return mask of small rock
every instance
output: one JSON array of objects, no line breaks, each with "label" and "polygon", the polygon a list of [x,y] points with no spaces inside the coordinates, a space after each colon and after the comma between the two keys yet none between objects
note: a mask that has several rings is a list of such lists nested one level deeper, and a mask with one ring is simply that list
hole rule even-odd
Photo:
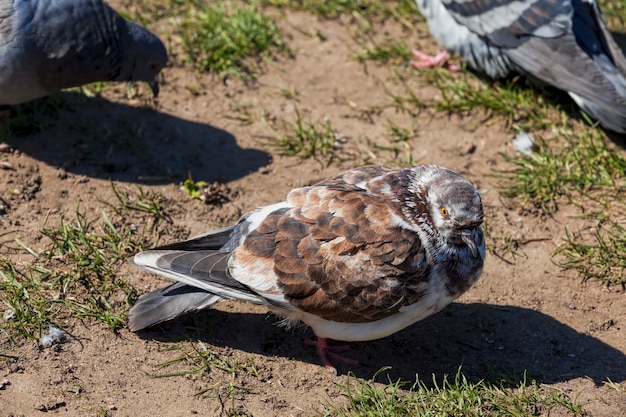
[{"label": "small rock", "polygon": [[14,319],[16,316],[16,311],[10,308],[6,310],[5,310],[3,315],[3,319],[6,321],[10,321]]},{"label": "small rock", "polygon": [[0,164],[0,169],[9,170],[15,170],[15,169],[12,164],[7,161],[1,161]]}]

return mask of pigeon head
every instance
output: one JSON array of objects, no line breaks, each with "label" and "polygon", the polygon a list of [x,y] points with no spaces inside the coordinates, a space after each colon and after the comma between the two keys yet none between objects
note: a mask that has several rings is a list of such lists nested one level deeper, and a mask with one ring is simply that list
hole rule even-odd
[{"label": "pigeon head", "polygon": [[125,58],[124,63],[117,81],[143,81],[148,82],[155,96],[158,96],[158,80],[159,74],[166,64],[168,58],[166,48],[160,39],[148,30],[128,20],[127,24],[129,40],[124,51]]},{"label": "pigeon head", "polygon": [[481,227],[483,220],[483,208],[480,196],[474,185],[455,172],[442,167],[432,166],[426,166],[418,171],[414,178],[417,183],[416,190],[422,197],[424,203],[427,207],[432,220],[432,224],[437,232],[448,244],[456,246],[467,246],[474,257],[478,256],[484,241]]}]

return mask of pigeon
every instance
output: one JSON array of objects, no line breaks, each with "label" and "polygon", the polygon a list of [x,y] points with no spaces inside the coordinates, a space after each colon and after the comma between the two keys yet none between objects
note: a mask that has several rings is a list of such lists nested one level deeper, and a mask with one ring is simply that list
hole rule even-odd
[{"label": "pigeon", "polygon": [[[418,6],[428,22],[429,28],[435,39],[447,49],[463,57],[470,67],[493,78],[502,78],[514,73],[520,73],[541,84],[548,84],[567,92],[578,105],[605,128],[620,133],[626,133],[626,58],[608,30],[603,14],[595,0],[417,0]],[[450,56],[441,51],[435,58],[428,57],[417,51],[413,51],[417,59],[411,63],[418,67],[439,65]]]},{"label": "pigeon", "polygon": [[124,19],[102,0],[0,0],[0,105],[14,105],[48,95],[59,90],[99,81],[148,81],[155,96],[158,94],[158,75],[167,62],[167,51],[159,38],[143,27]]},{"label": "pigeon", "polygon": [[396,168],[373,165],[355,168],[315,184],[290,191],[285,201],[262,207],[243,216],[236,225],[214,230],[186,241],[170,244],[136,254],[131,262],[143,270],[175,280],[171,285],[140,296],[129,312],[129,329],[134,332],[193,311],[202,310],[223,299],[242,300],[267,306],[288,324],[303,323],[309,326],[318,338],[314,342],[323,365],[336,373],[336,369],[329,358],[354,364],[358,363],[342,356],[328,343],[328,339],[348,342],[373,340],[388,336],[442,309],[470,288],[481,275],[485,254],[485,241],[482,229],[483,211],[480,195],[474,185],[454,171],[436,165],[421,165],[410,168]]}]

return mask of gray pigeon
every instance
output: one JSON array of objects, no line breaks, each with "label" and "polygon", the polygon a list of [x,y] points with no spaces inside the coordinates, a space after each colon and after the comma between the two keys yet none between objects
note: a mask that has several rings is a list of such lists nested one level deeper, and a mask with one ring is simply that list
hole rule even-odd
[{"label": "gray pigeon", "polygon": [[[621,133],[626,133],[626,59],[622,51],[610,34],[601,11],[595,0],[416,0],[419,8],[428,21],[430,31],[440,44],[464,58],[471,67],[494,78],[505,77],[513,72],[518,72],[566,91],[583,110],[598,120],[603,127]],[[423,54],[416,53],[417,59],[423,59]],[[418,62],[415,66],[425,66]]]},{"label": "gray pigeon", "polygon": [[102,0],[0,0],[0,106],[17,104],[47,95],[59,90],[98,81],[145,81],[150,83],[154,94],[158,93],[157,77],[167,60],[167,52],[162,42],[148,30],[123,18]]},{"label": "gray pigeon", "polygon": [[141,296],[129,312],[129,329],[136,331],[192,311],[202,310],[223,299],[237,299],[268,306],[289,321],[301,321],[310,326],[318,338],[315,344],[323,363],[334,371],[328,357],[354,364],[327,345],[327,338],[345,341],[366,341],[388,336],[440,310],[469,289],[481,274],[485,255],[485,242],[482,229],[483,209],[479,194],[473,185],[455,172],[438,166],[422,165],[408,169],[373,166],[355,168],[311,186],[292,190],[285,201],[264,207],[245,215],[237,225],[216,230],[187,241],[164,246],[136,254],[133,261],[137,267],[178,281],[170,286]]}]

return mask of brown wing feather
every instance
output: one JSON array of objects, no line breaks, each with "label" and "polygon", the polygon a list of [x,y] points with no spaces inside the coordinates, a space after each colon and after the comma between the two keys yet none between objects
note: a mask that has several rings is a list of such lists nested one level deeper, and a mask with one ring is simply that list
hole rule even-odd
[{"label": "brown wing feather", "polygon": [[400,202],[392,200],[389,189],[377,189],[383,182],[378,180],[390,173],[396,174],[400,170],[380,167],[365,167],[312,186],[294,190],[289,194],[289,201],[296,206],[280,216],[279,220],[271,216],[259,227],[264,233],[253,232],[245,242],[244,249],[252,255],[266,256],[268,247],[273,247],[274,271],[278,279],[277,285],[294,307],[329,320],[344,322],[366,322],[383,318],[395,313],[403,306],[413,303],[422,296],[427,286],[427,278],[430,268],[417,234],[395,225],[391,213],[402,218]]}]

